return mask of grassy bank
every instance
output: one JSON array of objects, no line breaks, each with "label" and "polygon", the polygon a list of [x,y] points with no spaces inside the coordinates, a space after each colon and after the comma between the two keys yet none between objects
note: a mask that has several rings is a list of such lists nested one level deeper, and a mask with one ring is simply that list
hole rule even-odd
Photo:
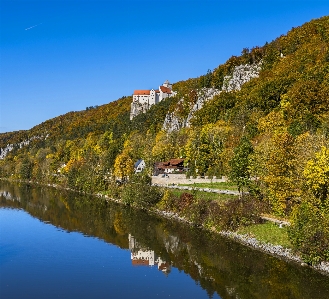
[{"label": "grassy bank", "polygon": [[240,234],[244,234],[257,239],[258,240],[265,243],[269,243],[275,245],[280,245],[286,248],[292,248],[292,245],[289,239],[287,227],[283,226],[281,227],[277,224],[270,222],[266,222],[264,223],[251,225],[246,227],[240,228],[237,232]]},{"label": "grassy bank", "polygon": [[171,189],[171,191],[175,196],[180,197],[183,193],[187,193],[192,194],[198,199],[210,200],[223,201],[231,200],[237,198],[237,196],[236,195],[226,194],[222,194],[206,192],[201,191],[197,190],[187,192],[184,190],[175,189]]},{"label": "grassy bank", "polygon": [[238,191],[238,188],[236,184],[235,183],[227,182],[215,182],[213,183],[200,183],[182,184],[177,184],[180,186],[187,186],[199,188],[207,188],[216,189],[227,190]]}]

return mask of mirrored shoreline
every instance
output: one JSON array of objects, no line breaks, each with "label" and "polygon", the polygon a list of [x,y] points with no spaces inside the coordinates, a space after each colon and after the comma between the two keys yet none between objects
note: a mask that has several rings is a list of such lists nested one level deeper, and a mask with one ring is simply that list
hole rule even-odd
[{"label": "mirrored shoreline", "polygon": [[[201,229],[191,227],[185,224],[158,217],[145,212],[125,207],[121,205],[90,196],[85,196],[72,192],[24,184],[12,184],[8,182],[0,182],[0,208],[23,209],[33,217],[67,232],[77,232],[85,236],[97,238],[115,246],[121,250],[130,251],[130,267],[142,272],[149,267],[156,270],[165,279],[177,270],[188,275],[205,293],[206,297],[235,298],[329,298],[329,278],[310,269],[295,265],[254,250]],[[129,270],[126,277],[129,281]]]}]

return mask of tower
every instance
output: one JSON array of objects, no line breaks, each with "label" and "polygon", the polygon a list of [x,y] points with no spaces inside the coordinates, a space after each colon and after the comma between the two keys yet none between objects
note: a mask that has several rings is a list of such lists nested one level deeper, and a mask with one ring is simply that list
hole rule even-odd
[{"label": "tower", "polygon": [[163,84],[162,86],[169,88],[171,91],[172,89],[172,85],[167,79]]}]

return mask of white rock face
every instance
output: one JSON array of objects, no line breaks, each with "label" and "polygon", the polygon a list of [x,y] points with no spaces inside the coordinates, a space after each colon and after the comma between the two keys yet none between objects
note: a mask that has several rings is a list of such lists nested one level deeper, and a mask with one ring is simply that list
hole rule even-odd
[{"label": "white rock face", "polygon": [[[165,121],[164,119],[163,129],[169,132],[175,131],[185,127],[189,127],[190,125],[190,121],[195,111],[196,111],[202,108],[203,104],[207,101],[211,99],[216,95],[220,93],[220,90],[213,88],[204,88],[198,91],[198,97],[196,102],[191,108],[188,116],[185,120],[179,117],[174,113],[176,112],[168,113],[166,116]],[[179,101],[182,102],[183,100]]]},{"label": "white rock face", "polygon": [[141,113],[145,113],[149,108],[149,105],[146,103],[132,102],[131,105],[130,120],[131,120],[136,116]]},{"label": "white rock face", "polygon": [[[45,137],[41,136],[34,136],[29,139],[28,139],[16,144],[9,144],[4,148],[0,148],[0,159],[4,159],[7,155],[9,152],[13,150],[15,146],[21,148],[27,145],[33,140],[37,139],[41,139]],[[48,133],[45,138],[46,139],[49,135]]]},{"label": "white rock face", "polygon": [[[221,90],[213,88],[204,88],[198,91],[198,98],[195,104],[191,108],[189,115],[186,119],[182,119],[177,116],[174,112],[167,114],[163,125],[163,129],[170,132],[186,127],[190,127],[190,122],[195,112],[202,108],[205,103],[210,100],[216,95],[220,94]],[[249,81],[253,78],[257,78],[261,69],[261,60],[259,63],[250,65],[248,64],[235,67],[232,73],[232,75],[224,77],[222,91],[230,92],[231,91],[240,90],[243,84]]]},{"label": "white rock face", "polygon": [[221,91],[217,89],[213,88],[203,88],[198,95],[198,97],[197,102],[193,105],[192,109],[191,109],[186,121],[186,126],[189,127],[190,125],[190,121],[193,116],[194,113],[203,107],[204,103],[210,100],[216,95],[220,94]]},{"label": "white rock face", "polygon": [[[186,120],[180,118],[173,112],[169,113],[167,113],[163,125],[163,130],[170,132],[178,130],[184,127],[186,127]],[[182,101],[181,99],[179,103]]]},{"label": "white rock face", "polygon": [[243,65],[238,66],[234,68],[232,75],[224,77],[222,90],[225,91],[229,92],[231,91],[240,90],[242,85],[247,82],[251,80],[253,78],[257,78],[261,69],[261,66],[262,62],[260,61],[259,63],[250,65],[249,64]]},{"label": "white rock face", "polygon": [[0,151],[0,159],[4,159],[9,152],[13,150],[14,147],[13,144],[8,144],[5,148],[1,148]]}]

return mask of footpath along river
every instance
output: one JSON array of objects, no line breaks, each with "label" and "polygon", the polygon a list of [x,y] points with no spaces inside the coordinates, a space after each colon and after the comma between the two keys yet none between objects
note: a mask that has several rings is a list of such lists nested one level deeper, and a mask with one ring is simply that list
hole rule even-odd
[{"label": "footpath along river", "polygon": [[222,237],[185,224],[151,215],[145,212],[132,209],[94,197],[85,196],[72,192],[24,184],[15,184],[0,181],[0,298],[205,298],[234,298],[245,299],[253,298],[322,299],[329,298],[329,278],[309,268],[290,263],[247,247]]}]

